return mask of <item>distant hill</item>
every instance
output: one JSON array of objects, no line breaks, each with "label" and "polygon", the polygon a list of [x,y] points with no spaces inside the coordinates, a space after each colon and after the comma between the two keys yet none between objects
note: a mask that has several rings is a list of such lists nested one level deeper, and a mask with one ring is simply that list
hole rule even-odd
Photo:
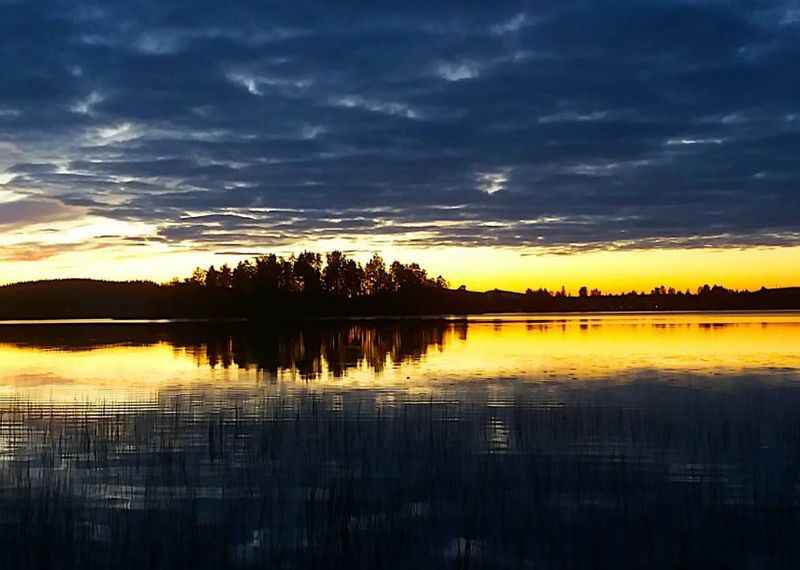
[{"label": "distant hill", "polygon": [[487,292],[446,289],[430,289],[410,295],[399,294],[332,301],[323,297],[281,296],[253,293],[243,297],[232,290],[207,290],[202,287],[179,284],[160,285],[149,281],[114,282],[85,279],[67,279],[18,283],[0,287],[0,320],[31,319],[109,318],[250,317],[257,319],[275,317],[283,318],[320,316],[446,314],[502,312],[646,311],[655,310],[757,310],[800,309],[800,287],[765,289],[754,292],[735,292],[717,286],[703,294],[631,294],[584,296],[561,296],[539,291],[525,294],[495,289]]},{"label": "distant hill", "polygon": [[148,281],[122,282],[104,281],[85,279],[65,279],[17,283],[0,287],[0,319],[91,318],[116,317],[124,318],[143,317],[155,317],[167,310],[170,303],[169,291],[164,287]]}]

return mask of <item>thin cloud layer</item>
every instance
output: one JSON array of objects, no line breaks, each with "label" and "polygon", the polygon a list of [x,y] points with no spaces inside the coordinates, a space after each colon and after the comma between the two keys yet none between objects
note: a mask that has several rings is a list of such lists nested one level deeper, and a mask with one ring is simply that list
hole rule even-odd
[{"label": "thin cloud layer", "polygon": [[542,3],[515,2],[366,5],[361,3],[183,2],[0,2],[0,150],[13,149],[0,158],[0,189],[22,199],[0,203],[0,229],[56,219],[76,212],[153,229],[147,240],[219,251],[255,251],[332,238],[409,246],[484,245],[535,247],[563,253],[596,249],[794,245],[800,244],[800,107],[798,6],[790,2],[631,2],[613,5],[598,1]]},{"label": "thin cloud layer", "polygon": [[77,208],[72,208],[56,200],[32,199],[21,199],[0,204],[0,229],[15,229],[34,224],[48,222],[78,217],[80,213]]}]

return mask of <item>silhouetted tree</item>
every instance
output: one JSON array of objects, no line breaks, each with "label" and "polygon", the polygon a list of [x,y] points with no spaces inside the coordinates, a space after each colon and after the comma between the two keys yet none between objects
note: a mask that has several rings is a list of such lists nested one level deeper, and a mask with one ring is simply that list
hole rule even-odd
[{"label": "silhouetted tree", "polygon": [[375,253],[367,263],[364,268],[364,292],[368,295],[379,295],[387,293],[392,290],[392,280],[390,275],[386,269],[385,262],[379,254]]},{"label": "silhouetted tree", "polygon": [[188,278],[185,282],[188,284],[196,286],[205,286],[206,282],[206,271],[199,267],[194,269],[192,276]]},{"label": "silhouetted tree", "polygon": [[361,265],[354,260],[350,259],[345,259],[343,267],[343,282],[344,288],[343,293],[346,298],[354,298],[363,294],[364,273]]},{"label": "silhouetted tree", "polygon": [[344,265],[347,257],[340,251],[334,251],[327,254],[326,259],[326,265],[322,274],[322,281],[325,292],[337,296],[342,296],[344,289]]},{"label": "silhouetted tree", "polygon": [[232,280],[232,288],[239,294],[248,294],[253,293],[255,281],[255,268],[251,262],[246,260],[241,262],[233,269]]},{"label": "silhouetted tree", "polygon": [[211,289],[215,289],[219,287],[219,273],[213,265],[205,272],[205,284],[206,288]]},{"label": "silhouetted tree", "polygon": [[320,254],[308,251],[304,251],[297,256],[294,260],[292,268],[294,279],[300,291],[308,295],[315,295],[320,293],[322,289],[321,271],[322,263],[322,258]]},{"label": "silhouetted tree", "polygon": [[287,288],[289,284],[286,278],[286,261],[273,254],[268,255],[256,258],[255,263],[255,277],[256,289],[260,291],[274,291]]},{"label": "silhouetted tree", "polygon": [[232,288],[233,282],[233,272],[227,264],[224,264],[220,269],[218,275],[218,286],[224,289],[228,289]]},{"label": "silhouetted tree", "polygon": [[436,287],[436,281],[428,279],[427,272],[416,263],[406,265],[395,260],[390,267],[390,272],[395,291],[411,291],[420,289],[429,286]]}]

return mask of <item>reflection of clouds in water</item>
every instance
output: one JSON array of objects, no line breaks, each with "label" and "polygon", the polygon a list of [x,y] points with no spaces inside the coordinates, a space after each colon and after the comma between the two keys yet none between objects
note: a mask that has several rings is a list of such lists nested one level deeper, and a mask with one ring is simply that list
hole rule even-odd
[{"label": "reflection of clouds in water", "polygon": [[75,379],[62,376],[49,372],[41,372],[37,373],[20,373],[13,376],[14,387],[20,388],[28,388],[40,386],[45,386],[61,384],[71,384],[75,383]]}]

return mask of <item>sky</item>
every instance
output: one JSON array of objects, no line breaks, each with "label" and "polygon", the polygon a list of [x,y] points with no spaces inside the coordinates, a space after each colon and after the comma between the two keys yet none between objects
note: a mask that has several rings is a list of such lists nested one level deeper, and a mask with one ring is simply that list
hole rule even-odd
[{"label": "sky", "polygon": [[340,249],[363,260],[376,250],[389,259],[416,260],[433,272],[475,289],[597,286],[615,292],[663,284],[686,288],[713,281],[737,288],[800,285],[800,1],[561,0],[557,2],[289,2],[147,1],[0,1],[0,283],[53,277],[146,278],[162,281],[189,274],[194,266],[234,262],[257,254]]}]

